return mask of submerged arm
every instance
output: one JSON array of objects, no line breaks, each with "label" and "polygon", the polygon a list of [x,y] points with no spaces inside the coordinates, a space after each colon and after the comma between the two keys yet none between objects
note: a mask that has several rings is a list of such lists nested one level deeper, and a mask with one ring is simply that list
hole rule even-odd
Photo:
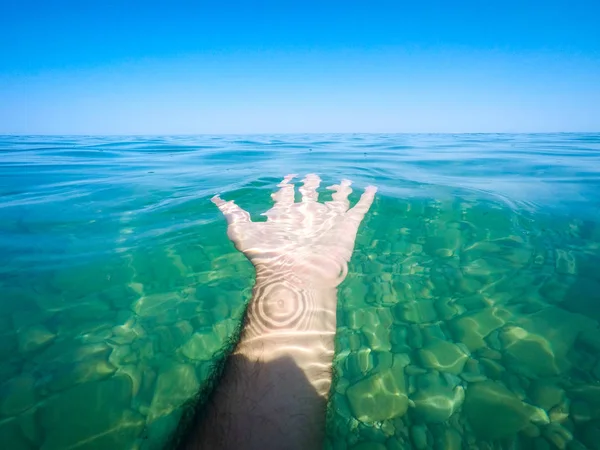
[{"label": "submerged arm", "polygon": [[227,361],[222,378],[205,410],[204,416],[197,432],[197,443],[191,448],[216,449],[309,449],[321,447],[324,434],[326,399],[331,381],[330,365],[333,353],[333,342],[335,330],[335,312],[322,311],[312,327],[300,331],[284,330],[254,334],[251,330],[262,329],[264,317],[260,318],[255,315],[255,307],[260,301],[292,303],[296,301],[291,297],[301,294],[318,303],[335,303],[336,289],[320,292],[290,292],[288,299],[283,292],[260,297],[264,285],[257,283],[248,313],[245,330],[236,349]]},{"label": "submerged arm", "polygon": [[305,449],[320,448],[324,437],[326,403],[331,381],[331,363],[333,355],[336,320],[337,287],[347,274],[347,263],[351,256],[358,227],[374,198],[375,188],[367,188],[357,205],[350,210],[347,198],[351,190],[347,181],[331,188],[335,190],[332,201],[322,204],[317,202],[318,177],[309,174],[300,190],[303,195],[302,203],[294,203],[293,185],[289,184],[292,176],[287,176],[280,185],[281,190],[272,196],[276,202],[274,208],[266,213],[268,222],[252,223],[248,214],[232,202],[225,202],[218,198],[213,199],[229,222],[228,234],[238,249],[246,254],[256,268],[256,282],[239,343],[225,365],[222,379],[216,387],[185,448],[212,449]]}]

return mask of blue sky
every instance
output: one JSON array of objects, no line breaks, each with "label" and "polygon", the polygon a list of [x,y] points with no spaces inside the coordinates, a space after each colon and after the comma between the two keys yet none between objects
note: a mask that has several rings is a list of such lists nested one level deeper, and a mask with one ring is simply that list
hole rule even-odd
[{"label": "blue sky", "polygon": [[335,132],[509,132],[600,131],[600,2],[596,1],[392,1],[169,1],[51,1],[5,0],[0,3],[0,133],[31,134],[153,134]]}]

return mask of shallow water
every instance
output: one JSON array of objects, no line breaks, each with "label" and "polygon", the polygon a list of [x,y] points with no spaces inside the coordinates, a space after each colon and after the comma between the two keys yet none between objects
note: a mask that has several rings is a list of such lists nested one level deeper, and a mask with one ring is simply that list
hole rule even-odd
[{"label": "shallow water", "polygon": [[[208,198],[218,192],[247,209],[257,221],[271,205],[270,195],[286,173],[319,173],[323,187],[349,177],[354,183],[353,203],[368,183],[379,187],[375,202],[359,230],[348,276],[339,290],[334,384],[328,414],[327,448],[393,449],[406,448],[600,448],[600,134],[538,134],[534,135],[344,135],[173,137],[0,137],[0,449],[161,448],[177,425],[183,404],[197,394],[240,321],[253,284],[253,268],[227,239],[225,222]],[[322,200],[332,195],[321,187]]]}]

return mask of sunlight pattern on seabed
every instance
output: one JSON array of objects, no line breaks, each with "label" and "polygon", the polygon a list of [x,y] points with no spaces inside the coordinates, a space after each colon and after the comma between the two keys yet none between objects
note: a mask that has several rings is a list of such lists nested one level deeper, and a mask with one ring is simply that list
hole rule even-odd
[{"label": "sunlight pattern on seabed", "polygon": [[[318,172],[326,186],[346,177],[354,181],[353,205],[367,184],[379,187],[373,206],[360,227],[347,278],[339,289],[334,380],[328,411],[327,449],[600,448],[600,135],[584,134],[556,135],[467,135],[453,136],[359,135],[143,138],[2,137],[0,153],[0,447],[10,449],[162,448],[176,426],[186,403],[205,385],[214,362],[225,356],[250,297],[254,274],[251,264],[227,240],[225,222],[209,199],[218,192],[244,206],[256,221],[272,204],[270,195],[284,174]],[[320,188],[321,200],[332,195]]]}]

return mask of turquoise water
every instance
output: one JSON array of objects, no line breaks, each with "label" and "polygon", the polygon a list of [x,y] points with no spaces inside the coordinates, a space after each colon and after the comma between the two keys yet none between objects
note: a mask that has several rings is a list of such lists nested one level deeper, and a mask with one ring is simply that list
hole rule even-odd
[{"label": "turquoise water", "polygon": [[[325,187],[347,177],[354,182],[353,202],[368,183],[380,188],[372,208],[359,230],[348,276],[340,287],[334,382],[328,413],[327,447],[337,449],[600,448],[600,134],[475,135],[338,135],[174,137],[0,137],[0,449],[49,449],[162,448],[179,421],[185,403],[201,389],[241,318],[253,284],[253,268],[227,239],[225,222],[209,199],[215,193],[236,201],[256,218],[271,205],[270,195],[286,173],[319,173]],[[321,200],[332,195],[321,188]]]}]

